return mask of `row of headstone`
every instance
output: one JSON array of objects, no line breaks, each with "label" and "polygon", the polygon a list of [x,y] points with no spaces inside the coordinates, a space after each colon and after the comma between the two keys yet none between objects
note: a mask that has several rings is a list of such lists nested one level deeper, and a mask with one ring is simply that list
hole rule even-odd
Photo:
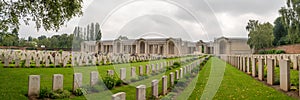
[{"label": "row of headstone", "polygon": [[[298,65],[298,55],[249,55],[245,56],[241,55],[230,55],[229,57],[228,55],[226,61],[237,68],[238,69],[242,71],[252,75],[254,77],[258,77],[258,80],[264,81],[264,74],[265,64],[267,68],[267,78],[266,80],[269,85],[274,85],[275,77],[275,71],[274,71],[276,66],[279,65],[279,69],[280,71],[279,75],[280,81],[280,89],[282,89],[284,91],[289,91],[290,89],[290,70],[292,65],[293,67],[291,68],[297,70],[299,66]],[[258,66],[257,68],[256,70],[256,66]]]},{"label": "row of headstone", "polygon": [[[180,68],[180,71],[178,70],[175,71],[175,75],[172,71],[169,75],[169,77],[165,75],[163,76],[162,77],[162,95],[167,95],[168,92],[168,77],[170,81],[170,85],[169,87],[174,86],[174,81],[179,79],[184,77],[182,76],[188,73],[191,73],[192,68],[193,69],[203,61],[199,60],[198,60],[188,65],[183,67],[184,68]],[[146,100],[146,85],[140,85],[136,87],[136,100]],[[159,82],[156,78],[155,80],[152,80],[151,85],[151,96],[155,97],[157,100],[159,97]],[[124,92],[120,92],[112,95],[112,100],[126,100],[126,93]]]},{"label": "row of headstone", "polygon": [[[29,76],[28,89],[28,96],[37,96],[39,94],[40,90],[40,81],[41,79],[40,75],[31,75]],[[58,90],[63,90],[63,82],[64,78],[62,74],[54,74],[52,80],[52,89],[53,91]],[[73,86],[72,90],[74,91],[82,86],[82,77],[83,79],[82,73],[74,73],[73,78]],[[90,74],[90,86],[95,86],[98,82],[99,81],[98,77],[99,73],[96,71],[92,71]]]}]

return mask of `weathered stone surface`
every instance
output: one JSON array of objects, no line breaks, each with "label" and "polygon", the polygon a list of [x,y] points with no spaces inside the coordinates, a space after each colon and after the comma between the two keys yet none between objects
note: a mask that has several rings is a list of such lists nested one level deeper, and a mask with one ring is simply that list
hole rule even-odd
[{"label": "weathered stone surface", "polygon": [[258,65],[258,79],[260,80],[264,80],[264,64],[265,66],[264,60],[262,57],[260,60],[259,58]]},{"label": "weathered stone surface", "polygon": [[30,75],[28,81],[29,79],[28,86],[28,96],[38,96],[39,95],[40,87],[40,75]]},{"label": "weathered stone surface", "polygon": [[82,86],[82,73],[74,73],[73,78],[73,91],[74,91]]},{"label": "weathered stone surface", "polygon": [[112,100],[126,100],[126,93],[124,92],[121,92],[117,93],[113,95],[112,96]]},{"label": "weathered stone surface", "polygon": [[136,67],[131,67],[131,77],[136,77]]},{"label": "weathered stone surface", "polygon": [[152,96],[155,96],[153,97],[158,98],[158,82],[160,81],[156,80],[153,80],[152,83]]},{"label": "weathered stone surface", "polygon": [[146,65],[146,74],[150,74],[150,66],[148,65]]},{"label": "weathered stone surface", "polygon": [[289,63],[291,62],[287,61],[289,60],[283,59],[279,61],[280,73],[280,88],[285,91],[289,91],[290,87],[290,65]]},{"label": "weathered stone surface", "polygon": [[99,75],[98,71],[92,71],[90,74],[90,86],[93,86],[97,84],[98,82],[98,78],[99,80],[98,75]]},{"label": "weathered stone surface", "polygon": [[54,74],[53,77],[53,82],[52,87],[53,91],[59,90],[63,90],[63,75],[61,74]]},{"label": "weathered stone surface", "polygon": [[136,87],[136,100],[146,100],[146,86],[144,85],[140,85]]},{"label": "weathered stone surface", "polygon": [[275,84],[274,83],[274,70],[275,66],[274,63],[274,59],[268,58],[267,61],[267,83],[271,85]]},{"label": "weathered stone surface", "polygon": [[167,76],[163,76],[162,79],[162,94],[165,95],[167,94]]},{"label": "weathered stone surface", "polygon": [[173,86],[174,84],[174,73],[172,71],[170,74],[170,85]]},{"label": "weathered stone surface", "polygon": [[252,76],[255,77],[256,77],[256,64],[257,58],[253,57],[252,58],[251,60],[252,66],[251,70],[252,68]]},{"label": "weathered stone surface", "polygon": [[139,75],[143,75],[144,69],[143,71],[143,66],[139,66]]},{"label": "weathered stone surface", "polygon": [[125,80],[126,76],[126,68],[121,68],[120,71],[120,78],[121,80]]},{"label": "weathered stone surface", "polygon": [[175,72],[176,79],[178,80],[179,78],[179,71],[177,69]]},{"label": "weathered stone surface", "polygon": [[183,70],[184,69],[180,68],[180,76],[179,74],[180,78],[183,78]]}]

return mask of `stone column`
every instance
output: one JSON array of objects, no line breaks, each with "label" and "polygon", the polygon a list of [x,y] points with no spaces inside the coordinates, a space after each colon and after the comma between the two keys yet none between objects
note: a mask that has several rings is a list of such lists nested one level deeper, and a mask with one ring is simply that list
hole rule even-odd
[{"label": "stone column", "polygon": [[59,90],[63,90],[63,75],[61,74],[55,74],[53,75],[53,79],[52,90],[54,91]]},{"label": "stone column", "polygon": [[274,63],[274,59],[267,59],[267,83],[271,85],[275,84],[274,83],[274,66],[275,68]]},{"label": "stone column", "polygon": [[158,80],[153,80],[152,83],[152,96],[155,96],[153,97],[158,98]]},{"label": "stone column", "polygon": [[113,95],[112,96],[112,100],[126,100],[126,93],[124,92],[121,92],[117,93]]},{"label": "stone column", "polygon": [[73,92],[77,89],[81,87],[82,85],[82,74],[80,73],[74,73],[73,76]]},{"label": "stone column", "polygon": [[290,61],[286,59],[283,59],[279,61],[280,71],[280,88],[285,91],[289,91],[290,87],[290,63],[289,65]]},{"label": "stone column", "polygon": [[167,76],[163,76],[162,79],[162,94],[165,95],[167,94],[167,87],[168,89],[167,84]]},{"label": "stone column", "polygon": [[246,57],[244,57],[246,56],[242,57],[242,64],[243,68],[242,68],[244,73],[245,71],[246,73]]},{"label": "stone column", "polygon": [[184,69],[180,68],[180,78],[183,78],[183,70]]},{"label": "stone column", "polygon": [[264,59],[262,58],[260,58],[258,62],[258,79],[262,81],[263,79],[264,81],[264,67],[265,63],[264,65]]},{"label": "stone column", "polygon": [[29,79],[28,86],[28,96],[38,96],[39,95],[40,87],[40,75],[31,75],[27,78],[29,78],[28,81]]},{"label": "stone column", "polygon": [[97,84],[98,82],[98,75],[99,75],[98,71],[92,71],[90,74],[90,86],[93,86]]},{"label": "stone column", "polygon": [[144,85],[140,85],[136,87],[136,100],[146,100],[146,86]]}]

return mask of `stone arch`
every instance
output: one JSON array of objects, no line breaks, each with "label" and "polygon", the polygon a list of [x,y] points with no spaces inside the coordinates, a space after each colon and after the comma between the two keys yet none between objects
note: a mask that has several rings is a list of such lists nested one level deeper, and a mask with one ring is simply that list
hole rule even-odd
[{"label": "stone arch", "polygon": [[119,42],[117,42],[117,46],[116,50],[117,48],[117,53],[120,53],[121,47],[121,43]]},{"label": "stone arch", "polygon": [[171,54],[175,54],[175,45],[173,41],[169,41],[168,44],[168,53]]},{"label": "stone arch", "polygon": [[146,45],[144,41],[141,41],[140,44],[140,54],[145,54],[146,49],[145,51],[146,48]]},{"label": "stone arch", "polygon": [[219,43],[219,54],[226,54],[227,48],[226,44],[227,46],[227,44],[225,40],[221,40]]}]

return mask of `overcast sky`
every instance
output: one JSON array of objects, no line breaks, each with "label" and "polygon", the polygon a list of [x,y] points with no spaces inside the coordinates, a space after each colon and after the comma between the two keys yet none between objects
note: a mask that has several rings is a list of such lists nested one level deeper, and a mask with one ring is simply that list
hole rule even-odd
[{"label": "overcast sky", "polygon": [[79,18],[74,18],[71,20],[57,32],[53,31],[47,31],[41,30],[37,32],[33,23],[28,26],[22,24],[19,32],[20,36],[26,38],[29,36],[37,37],[41,35],[51,36],[57,34],[68,33],[72,33],[75,26],[80,26],[84,27],[88,24],[94,22],[100,23],[102,31],[102,39],[105,40],[114,39],[120,35],[127,36],[130,38],[144,38],[165,37],[182,38],[183,40],[196,41],[200,40],[209,41],[221,36],[232,37],[248,37],[245,28],[249,19],[255,19],[261,22],[272,22],[279,16],[278,11],[281,7],[285,6],[285,0],[84,0],[83,15]]}]

